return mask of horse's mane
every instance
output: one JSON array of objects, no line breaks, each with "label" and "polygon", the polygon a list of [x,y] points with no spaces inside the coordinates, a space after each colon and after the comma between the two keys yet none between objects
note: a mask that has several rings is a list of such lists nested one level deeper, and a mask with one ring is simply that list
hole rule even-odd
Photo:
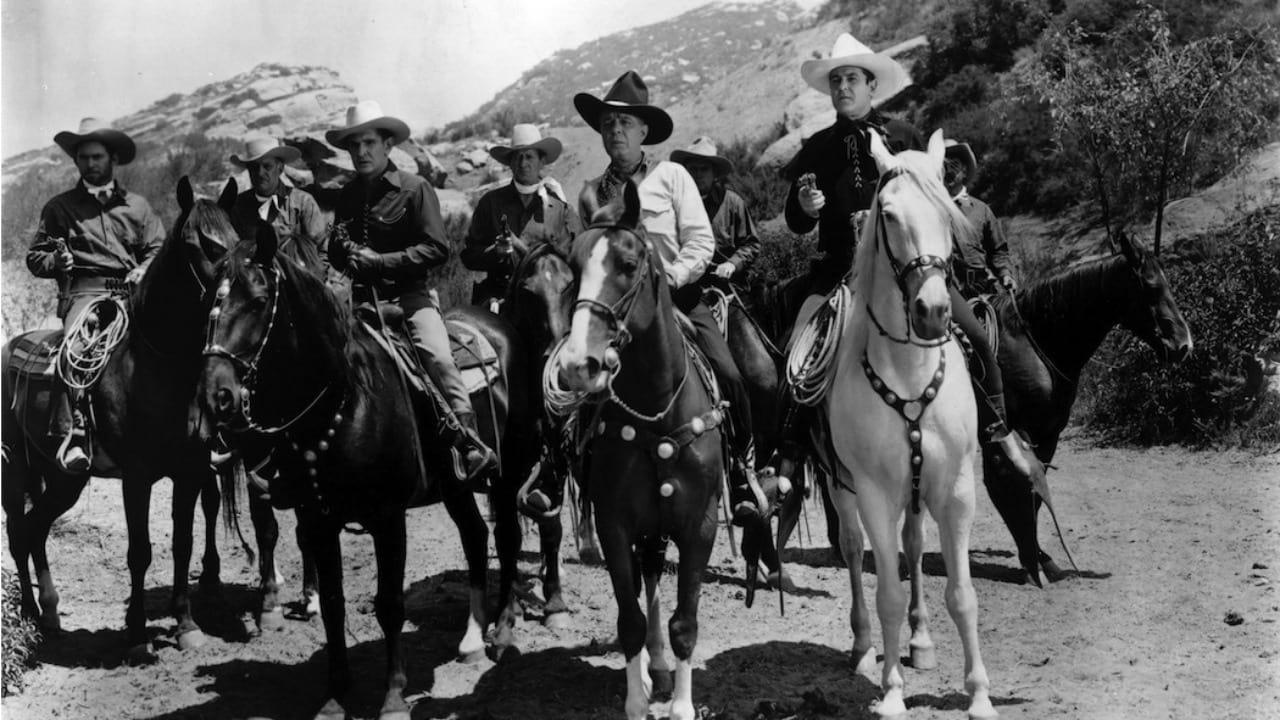
[{"label": "horse's mane", "polygon": [[[133,293],[130,311],[135,314],[152,296],[169,290],[168,283],[179,276],[169,269],[173,263],[186,261],[181,252],[184,228],[191,224],[199,236],[214,239],[221,239],[233,247],[239,239],[227,213],[212,200],[202,198],[196,200],[190,212],[184,213],[178,217],[144,275],[137,292]],[[172,297],[159,298],[160,302],[173,301]],[[182,274],[184,281],[191,278],[186,274]]]},{"label": "horse's mane", "polygon": [[[1004,323],[1014,321],[1021,327],[1021,317],[1049,319],[1067,315],[1075,307],[1077,299],[1088,296],[1105,297],[1109,286],[1108,279],[1116,266],[1127,262],[1121,254],[1099,256],[1083,260],[1051,276],[1027,283],[1019,294],[1013,295],[998,295],[992,298],[992,304]],[[1017,307],[1012,307],[1016,301]]]}]

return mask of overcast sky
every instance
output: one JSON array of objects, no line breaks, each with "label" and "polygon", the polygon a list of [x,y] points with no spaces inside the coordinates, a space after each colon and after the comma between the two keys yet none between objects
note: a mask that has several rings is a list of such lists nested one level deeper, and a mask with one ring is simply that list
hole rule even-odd
[{"label": "overcast sky", "polygon": [[362,99],[378,99],[386,112],[409,119],[417,131],[465,116],[537,62],[555,52],[619,30],[660,21],[703,4],[708,0],[317,0],[2,0],[2,114],[0,118],[0,157],[52,144],[52,136],[60,130],[77,128],[80,118],[91,115],[112,119],[134,112],[172,93],[188,93],[209,82],[227,79],[265,61],[326,66],[337,71]]}]

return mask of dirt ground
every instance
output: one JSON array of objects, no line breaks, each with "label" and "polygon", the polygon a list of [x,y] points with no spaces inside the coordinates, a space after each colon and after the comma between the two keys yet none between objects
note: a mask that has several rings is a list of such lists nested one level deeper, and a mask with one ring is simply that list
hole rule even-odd
[{"label": "dirt ground", "polygon": [[[1061,448],[1053,480],[1061,521],[1081,573],[1044,590],[1021,584],[1010,538],[983,495],[973,533],[971,563],[980,605],[980,636],[996,706],[1003,718],[1280,718],[1280,458],[1162,449],[1145,451],[1096,449],[1071,440]],[[309,718],[322,699],[324,674],[323,628],[291,607],[285,630],[250,639],[241,616],[253,600],[254,574],[238,544],[222,534],[224,597],[197,599],[197,618],[211,637],[206,647],[185,653],[176,648],[166,612],[171,574],[167,483],[158,486],[152,509],[154,560],[148,579],[148,612],[160,662],[148,667],[122,666],[124,602],[128,591],[123,517],[117,481],[94,481],[77,507],[56,527],[50,554],[61,590],[64,633],[45,643],[23,694],[3,700],[5,718]],[[413,718],[621,718],[625,686],[611,591],[604,568],[579,564],[572,539],[565,540],[567,598],[574,611],[570,630],[552,631],[541,626],[541,609],[532,604],[517,629],[519,653],[500,662],[459,663],[454,656],[467,611],[462,556],[456,533],[440,508],[412,511],[406,644]],[[810,503],[800,533],[785,556],[800,593],[786,597],[786,617],[780,616],[776,592],[761,592],[753,609],[743,607],[744,572],[722,531],[703,590],[693,699],[715,719],[810,717],[865,718],[878,692],[878,675],[856,675],[848,664],[850,596],[846,571],[831,562],[820,507]],[[933,525],[927,522],[926,583],[940,668],[930,671],[904,670],[911,718],[962,718],[964,705],[960,642],[942,604],[943,572]],[[357,679],[350,710],[360,719],[376,715],[383,679],[382,640],[371,607],[375,572],[371,542],[364,535],[344,537],[349,644]],[[288,578],[286,599],[297,600],[300,572],[290,516],[283,513],[281,572]],[[537,571],[536,536],[527,535],[521,565],[529,573]],[[654,702],[651,716],[666,718],[666,703]],[[861,579],[870,594],[877,579],[869,570]],[[1244,622],[1227,624],[1228,612]]]}]

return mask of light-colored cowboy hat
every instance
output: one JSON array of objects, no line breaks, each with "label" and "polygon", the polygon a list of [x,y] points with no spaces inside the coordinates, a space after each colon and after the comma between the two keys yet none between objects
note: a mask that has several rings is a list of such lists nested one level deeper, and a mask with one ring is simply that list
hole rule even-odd
[{"label": "light-colored cowboy hat", "polygon": [[706,163],[712,166],[717,176],[722,177],[733,173],[734,169],[731,161],[718,155],[718,149],[710,138],[704,136],[696,138],[686,149],[673,151],[670,156],[671,161],[684,165],[694,162]]},{"label": "light-colored cowboy hat", "polygon": [[246,168],[250,163],[257,162],[267,157],[275,157],[287,164],[301,159],[301,152],[297,148],[280,144],[277,138],[261,137],[248,140],[245,145],[245,152],[243,157],[234,154],[229,157],[229,161],[234,165],[241,168]]},{"label": "light-colored cowboy hat", "polygon": [[106,122],[92,117],[87,117],[81,120],[78,134],[68,131],[58,132],[53,139],[66,153],[74,158],[78,146],[87,141],[101,142],[115,156],[117,165],[127,165],[136,157],[136,147],[134,141],[125,133],[110,127]]},{"label": "light-colored cowboy hat", "polygon": [[975,176],[977,172],[977,164],[976,157],[968,143],[962,143],[948,138],[945,142],[945,157],[949,159],[954,158],[965,164],[966,168],[966,177],[972,180]]},{"label": "light-colored cowboy hat", "polygon": [[849,66],[861,68],[873,73],[877,85],[872,92],[872,98],[890,98],[908,85],[909,76],[900,63],[884,54],[875,52],[848,33],[841,33],[837,38],[828,58],[807,60],[802,63],[801,74],[808,85],[826,94],[830,92],[828,76],[836,68]]},{"label": "light-colored cowboy hat", "polygon": [[513,156],[520,151],[528,149],[536,149],[543,155],[545,163],[549,164],[555,161],[560,155],[562,151],[562,145],[560,141],[552,137],[542,138],[539,129],[534,124],[516,124],[512,129],[511,146],[495,146],[489,149],[489,154],[500,163],[508,166]]},{"label": "light-colored cowboy hat", "polygon": [[600,115],[607,111],[619,111],[634,115],[647,124],[650,131],[643,141],[645,145],[657,145],[670,137],[673,127],[673,120],[664,110],[649,104],[649,92],[643,80],[635,71],[629,70],[618,78],[603,98],[597,98],[587,93],[578,93],[573,100],[576,109],[587,124],[599,133]]},{"label": "light-colored cowboy hat", "polygon": [[384,129],[392,135],[394,144],[399,144],[410,136],[408,125],[401,120],[384,114],[379,103],[375,101],[363,101],[347,109],[346,127],[330,130],[325,133],[326,141],[336,147],[344,148],[348,136],[369,129]]}]

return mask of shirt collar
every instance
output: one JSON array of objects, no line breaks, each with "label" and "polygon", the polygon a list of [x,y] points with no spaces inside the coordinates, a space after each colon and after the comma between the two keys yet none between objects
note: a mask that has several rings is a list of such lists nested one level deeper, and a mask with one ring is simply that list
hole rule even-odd
[{"label": "shirt collar", "polygon": [[953,200],[958,202],[969,197],[967,191],[967,187],[962,186],[958,192],[953,195]]},{"label": "shirt collar", "polygon": [[92,185],[82,178],[80,182],[82,186],[88,194],[96,198],[99,193],[105,190],[115,196],[117,189],[117,185],[114,178],[106,184],[101,186],[96,186]]}]

